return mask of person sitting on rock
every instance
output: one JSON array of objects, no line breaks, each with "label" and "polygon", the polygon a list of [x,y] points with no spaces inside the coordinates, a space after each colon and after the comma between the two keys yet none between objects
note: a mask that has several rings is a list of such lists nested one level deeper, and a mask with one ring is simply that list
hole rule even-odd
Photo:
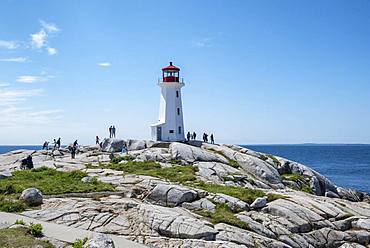
[{"label": "person sitting on rock", "polygon": [[190,141],[190,137],[191,135],[189,131],[187,134],[187,139],[188,143]]},{"label": "person sitting on rock", "polygon": [[34,168],[33,164],[32,157],[31,155],[28,155],[27,158],[23,159],[21,162],[21,169],[32,169]]}]

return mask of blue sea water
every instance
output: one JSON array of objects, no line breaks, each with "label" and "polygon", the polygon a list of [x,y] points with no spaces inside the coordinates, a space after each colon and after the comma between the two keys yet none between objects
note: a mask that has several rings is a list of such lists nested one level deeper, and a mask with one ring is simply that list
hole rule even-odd
[{"label": "blue sea water", "polygon": [[244,146],[253,150],[275,155],[299,162],[312,168],[327,177],[338,186],[355,189],[367,192],[370,192],[370,145],[246,145]]},{"label": "blue sea water", "polygon": [[[291,160],[299,162],[312,168],[330,179],[339,186],[344,187],[351,188],[363,191],[370,192],[370,145],[246,145],[244,146],[253,150],[275,155],[287,158]],[[0,146],[0,154],[19,149],[31,149],[36,150],[41,149],[41,146]]]}]

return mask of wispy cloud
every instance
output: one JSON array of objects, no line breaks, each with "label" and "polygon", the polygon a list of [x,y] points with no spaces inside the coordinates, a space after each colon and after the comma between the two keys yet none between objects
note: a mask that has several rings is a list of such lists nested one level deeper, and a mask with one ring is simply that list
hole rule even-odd
[{"label": "wispy cloud", "polygon": [[111,66],[111,63],[107,62],[102,62],[97,64],[102,67],[107,67]]},{"label": "wispy cloud", "polygon": [[198,40],[193,41],[193,45],[197,47],[203,47],[201,48],[207,47],[211,47],[212,45],[212,43],[214,39],[213,37],[205,37],[207,38],[203,38]]},{"label": "wispy cloud", "polygon": [[29,84],[39,82],[43,82],[47,81],[54,76],[40,76],[26,75],[22,75],[24,76],[20,76],[15,80],[18,82],[23,83],[27,83]]},{"label": "wispy cloud", "polygon": [[40,23],[41,25],[48,33],[59,32],[60,30],[56,25],[52,23],[48,23],[42,20],[40,20]]},{"label": "wispy cloud", "polygon": [[23,63],[28,61],[29,60],[25,57],[13,57],[9,58],[0,58],[0,62],[12,62]]},{"label": "wispy cloud", "polygon": [[0,127],[15,127],[35,125],[42,125],[51,123],[62,118],[61,114],[63,111],[59,109],[54,109],[44,110],[38,111],[31,108],[25,108],[13,106],[9,106],[0,110],[0,114],[2,117],[2,122],[0,122]]},{"label": "wispy cloud", "polygon": [[10,85],[9,83],[4,82],[0,82],[0,87],[6,87]]},{"label": "wispy cloud", "polygon": [[57,49],[49,46],[49,42],[48,40],[52,34],[59,32],[60,30],[55,24],[44,22],[46,21],[40,20],[41,29],[38,32],[31,34],[31,44],[33,48],[37,49],[41,49],[45,48],[49,55],[53,55],[57,54]]},{"label": "wispy cloud", "polygon": [[16,89],[0,88],[0,106],[12,105],[17,104],[21,102],[24,102],[27,98],[41,95],[43,91],[42,89],[26,89],[28,90],[22,89]]},{"label": "wispy cloud", "polygon": [[12,50],[13,49],[15,49],[19,47],[19,43],[17,41],[1,40],[0,41],[0,48]]}]

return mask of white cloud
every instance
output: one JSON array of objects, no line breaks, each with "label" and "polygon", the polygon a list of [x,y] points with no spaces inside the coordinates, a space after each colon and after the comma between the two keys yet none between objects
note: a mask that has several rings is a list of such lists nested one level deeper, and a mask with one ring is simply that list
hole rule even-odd
[{"label": "white cloud", "polygon": [[0,122],[0,127],[11,127],[13,128],[25,126],[29,127],[31,125],[42,125],[51,123],[62,118],[63,117],[59,114],[63,112],[63,111],[59,109],[52,109],[46,110],[36,111],[31,108],[25,108],[13,106],[9,106],[0,110],[0,114],[2,117],[2,122]]},{"label": "white cloud", "polygon": [[97,64],[102,67],[107,67],[111,66],[111,63],[107,62],[102,62]]},{"label": "white cloud", "polygon": [[29,60],[25,57],[13,57],[11,58],[2,58],[1,57],[0,62],[14,62],[23,63]]},{"label": "white cloud", "polygon": [[35,33],[31,34],[31,44],[33,48],[38,49],[43,49],[45,48],[49,55],[54,55],[58,53],[57,49],[49,46],[49,38],[53,36],[52,34],[59,32],[60,30],[55,24],[44,22],[46,21],[40,20],[40,23],[41,27],[40,31]]},{"label": "white cloud", "polygon": [[10,85],[9,83],[4,82],[0,82],[0,87],[6,87]]},{"label": "white cloud", "polygon": [[40,20],[40,23],[42,27],[47,31],[45,32],[51,33],[55,32],[59,32],[60,30],[56,25],[52,23],[48,23],[42,20]]},{"label": "white cloud", "polygon": [[47,81],[48,79],[52,77],[53,76],[45,76],[47,77],[41,76],[37,76],[25,75],[23,76],[19,76],[16,81],[19,82],[24,83],[28,83],[43,82]]},{"label": "white cloud", "polygon": [[57,49],[49,47],[47,49],[49,55],[54,55],[58,53]]},{"label": "white cloud", "polygon": [[14,41],[0,40],[0,48],[3,48],[11,50],[14,49],[18,48],[19,46],[18,42]]},{"label": "white cloud", "polygon": [[39,32],[32,34],[31,33],[32,45],[35,47],[39,49],[43,47],[45,45],[47,37],[47,34],[42,28]]}]

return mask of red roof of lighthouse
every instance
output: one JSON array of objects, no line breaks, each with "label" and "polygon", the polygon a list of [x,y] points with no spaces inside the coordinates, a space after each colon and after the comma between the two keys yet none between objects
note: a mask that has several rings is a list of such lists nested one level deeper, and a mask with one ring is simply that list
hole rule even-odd
[{"label": "red roof of lighthouse", "polygon": [[171,70],[180,71],[180,68],[177,67],[172,64],[172,62],[170,62],[170,65],[161,69],[164,71],[167,70]]}]

